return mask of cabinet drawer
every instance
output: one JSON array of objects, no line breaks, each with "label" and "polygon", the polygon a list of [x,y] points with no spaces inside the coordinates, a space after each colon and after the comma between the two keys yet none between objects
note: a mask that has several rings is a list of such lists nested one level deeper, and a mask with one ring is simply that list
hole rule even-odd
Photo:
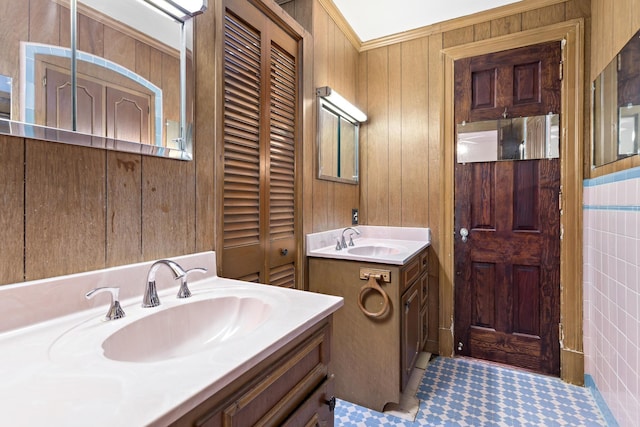
[{"label": "cabinet drawer", "polygon": [[401,273],[401,286],[402,284],[401,294],[405,292],[405,290],[409,288],[419,276],[421,271],[420,257],[416,256],[406,264]]},{"label": "cabinet drawer", "polygon": [[252,381],[250,386],[223,405],[220,411],[213,411],[199,419],[195,426],[209,427],[220,426],[230,427],[234,426],[241,427],[252,425],[271,426],[280,426],[326,379],[328,375],[328,366],[330,355],[330,325],[326,325],[282,358],[274,363],[272,369]]}]

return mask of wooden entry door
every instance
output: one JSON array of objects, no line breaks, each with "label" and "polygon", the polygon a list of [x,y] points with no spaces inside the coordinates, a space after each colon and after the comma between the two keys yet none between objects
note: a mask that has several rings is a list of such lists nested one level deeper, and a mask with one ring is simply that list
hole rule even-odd
[{"label": "wooden entry door", "polygon": [[[554,375],[559,375],[559,257],[560,253],[559,198],[560,169],[558,158],[541,160],[507,161],[460,164],[455,167],[455,225],[457,234],[455,241],[455,341],[457,354],[500,362]],[[458,232],[465,227],[469,233],[465,243]]]},{"label": "wooden entry door", "polygon": [[[456,354],[500,362],[548,374],[559,375],[560,271],[560,160],[553,159],[490,161],[455,165],[455,235],[454,251],[455,321],[454,334]],[[532,116],[560,112],[560,43],[529,47],[466,59],[455,63],[456,89],[455,122],[500,119],[503,114],[517,112],[517,116]],[[461,232],[464,228],[468,234],[463,240]]]}]

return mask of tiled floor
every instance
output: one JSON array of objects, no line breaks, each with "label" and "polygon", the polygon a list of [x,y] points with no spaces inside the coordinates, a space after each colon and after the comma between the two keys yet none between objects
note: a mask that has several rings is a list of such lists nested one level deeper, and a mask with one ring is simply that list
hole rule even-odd
[{"label": "tiled floor", "polygon": [[339,427],[388,426],[601,426],[607,425],[589,389],[567,384],[558,379],[510,369],[471,359],[437,357],[429,363],[417,392],[421,407],[414,422],[408,421],[339,400],[335,411],[335,425]]}]

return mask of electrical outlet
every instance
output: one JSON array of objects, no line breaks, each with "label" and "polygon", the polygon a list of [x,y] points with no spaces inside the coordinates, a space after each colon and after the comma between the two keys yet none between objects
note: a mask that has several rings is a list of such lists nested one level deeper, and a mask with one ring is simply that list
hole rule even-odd
[{"label": "electrical outlet", "polygon": [[352,211],[352,225],[358,225],[358,210],[357,208],[353,208]]}]

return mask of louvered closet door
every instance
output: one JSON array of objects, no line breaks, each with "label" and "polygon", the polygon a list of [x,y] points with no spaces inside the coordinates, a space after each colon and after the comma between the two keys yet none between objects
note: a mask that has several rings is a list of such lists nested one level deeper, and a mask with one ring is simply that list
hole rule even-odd
[{"label": "louvered closet door", "polygon": [[258,10],[242,0],[228,0],[225,4],[224,98],[224,204],[222,274],[227,277],[291,287],[295,286],[295,262],[296,258],[295,235],[295,142],[297,138],[297,85],[297,41],[279,28]]}]

